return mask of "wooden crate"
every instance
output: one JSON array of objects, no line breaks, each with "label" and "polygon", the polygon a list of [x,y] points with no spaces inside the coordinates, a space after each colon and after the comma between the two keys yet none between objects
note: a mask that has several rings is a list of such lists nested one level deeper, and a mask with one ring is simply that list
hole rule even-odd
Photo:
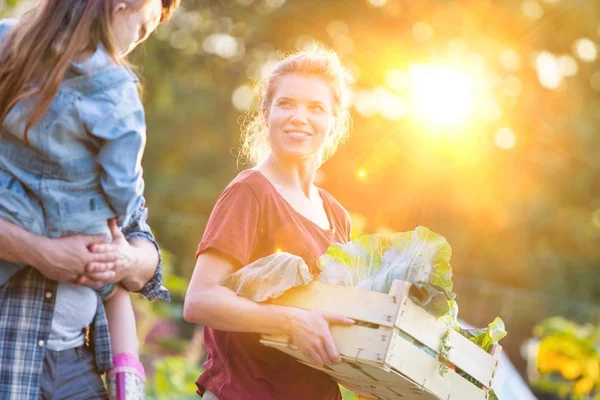
[{"label": "wooden crate", "polygon": [[495,346],[489,354],[455,331],[450,329],[446,344],[451,347],[447,355],[448,360],[480,384],[474,384],[450,368],[442,377],[439,372],[440,365],[437,359],[406,339],[407,335],[434,351],[438,354],[442,338],[448,330],[445,324],[408,299],[409,282],[395,281],[390,294],[380,293],[314,282],[306,286],[291,289],[271,303],[307,309],[338,313],[365,323],[347,327],[332,326],[331,330],[334,341],[343,359],[343,363],[322,368],[312,365],[290,342],[289,337],[280,335],[263,335],[261,341],[264,345],[276,348],[296,358],[301,362],[330,375],[333,379],[355,393],[372,399],[467,400],[487,400],[497,368],[501,346]]}]

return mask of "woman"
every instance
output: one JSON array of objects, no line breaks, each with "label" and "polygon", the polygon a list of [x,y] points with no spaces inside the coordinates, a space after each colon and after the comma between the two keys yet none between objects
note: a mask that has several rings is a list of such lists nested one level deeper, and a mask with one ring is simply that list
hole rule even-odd
[{"label": "woman", "polygon": [[314,364],[323,365],[341,362],[329,329],[330,324],[353,324],[351,320],[342,316],[273,305],[256,304],[221,286],[222,279],[255,260],[279,251],[285,251],[302,257],[315,276],[318,272],[316,262],[332,242],[345,243],[350,239],[350,219],[347,212],[330,194],[314,185],[316,171],[335,151],[348,132],[348,91],[345,73],[336,54],[325,49],[291,55],[282,60],[268,79],[262,92],[261,109],[245,130],[242,154],[257,164],[254,168],[241,172],[226,188],[213,210],[196,254],[197,260],[184,305],[184,316],[187,321],[205,325],[205,340],[208,357],[204,372],[197,381],[198,393],[206,399],[232,400],[243,399],[278,400],[308,399],[331,400],[341,399],[338,385],[322,373],[298,363],[288,355],[261,345],[258,341],[261,333],[290,335],[294,343]]}]

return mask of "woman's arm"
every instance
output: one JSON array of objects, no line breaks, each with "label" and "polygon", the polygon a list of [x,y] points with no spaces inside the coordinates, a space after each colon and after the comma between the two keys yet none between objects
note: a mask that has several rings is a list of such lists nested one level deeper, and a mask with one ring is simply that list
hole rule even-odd
[{"label": "woman's arm", "polygon": [[[108,253],[100,254],[94,254],[89,251],[89,246],[100,243],[104,243],[106,239],[104,235],[94,235],[90,236],[82,235],[69,236],[57,239],[50,239],[31,233],[20,227],[0,217],[0,258],[10,262],[22,263],[34,267],[46,277],[55,281],[67,283],[74,283],[80,274],[85,273],[85,266],[91,263],[112,263],[115,259],[114,255]],[[98,269],[103,275],[110,278],[115,274],[103,267]]]},{"label": "woman's arm", "polygon": [[216,251],[210,250],[199,255],[186,296],[184,307],[184,319],[192,323],[199,323],[219,330],[273,334],[286,334],[292,336],[292,341],[302,353],[318,365],[332,364],[342,362],[329,331],[329,324],[351,325],[354,321],[343,316],[315,311],[308,311],[295,308],[275,305],[258,304],[238,296],[232,291],[220,285],[221,280],[235,271],[233,263]]}]

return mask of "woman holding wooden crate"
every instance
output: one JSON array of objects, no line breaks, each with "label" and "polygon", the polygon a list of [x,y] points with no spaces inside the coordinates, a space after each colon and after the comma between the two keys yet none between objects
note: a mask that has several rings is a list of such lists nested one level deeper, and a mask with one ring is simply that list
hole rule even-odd
[{"label": "woman holding wooden crate", "polygon": [[197,262],[185,301],[184,316],[187,321],[204,325],[208,359],[204,366],[205,372],[197,379],[198,393],[205,399],[231,400],[246,399],[275,400],[340,400],[341,396],[338,385],[322,373],[299,363],[288,355],[259,344],[260,334],[287,334],[304,355],[318,366],[342,362],[329,330],[331,324],[353,324],[352,320],[343,316],[274,305],[258,304],[239,296],[219,284],[225,277],[256,260],[279,251],[284,251],[302,257],[315,276],[318,272],[316,262],[332,242],[344,243],[350,240],[350,218],[345,209],[326,191],[315,186],[314,181],[318,169],[335,151],[348,134],[349,116],[348,110],[349,96],[346,74],[335,53],[322,48],[285,57],[265,81],[259,110],[244,130],[241,155],[254,163],[255,167],[241,172],[227,187],[216,203],[197,251]]}]

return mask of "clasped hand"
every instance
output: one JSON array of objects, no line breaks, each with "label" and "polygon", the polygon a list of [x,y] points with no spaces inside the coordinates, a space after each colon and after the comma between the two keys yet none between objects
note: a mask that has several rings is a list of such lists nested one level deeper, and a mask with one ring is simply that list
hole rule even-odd
[{"label": "clasped hand", "polygon": [[112,240],[109,244],[105,235],[78,235],[68,236],[56,239],[46,239],[42,244],[40,260],[35,265],[40,272],[48,278],[62,283],[71,283],[93,287],[97,287],[107,283],[117,283],[126,275],[127,269],[134,263],[134,254],[133,249],[124,237],[115,220],[111,218],[109,225],[111,232]]}]

